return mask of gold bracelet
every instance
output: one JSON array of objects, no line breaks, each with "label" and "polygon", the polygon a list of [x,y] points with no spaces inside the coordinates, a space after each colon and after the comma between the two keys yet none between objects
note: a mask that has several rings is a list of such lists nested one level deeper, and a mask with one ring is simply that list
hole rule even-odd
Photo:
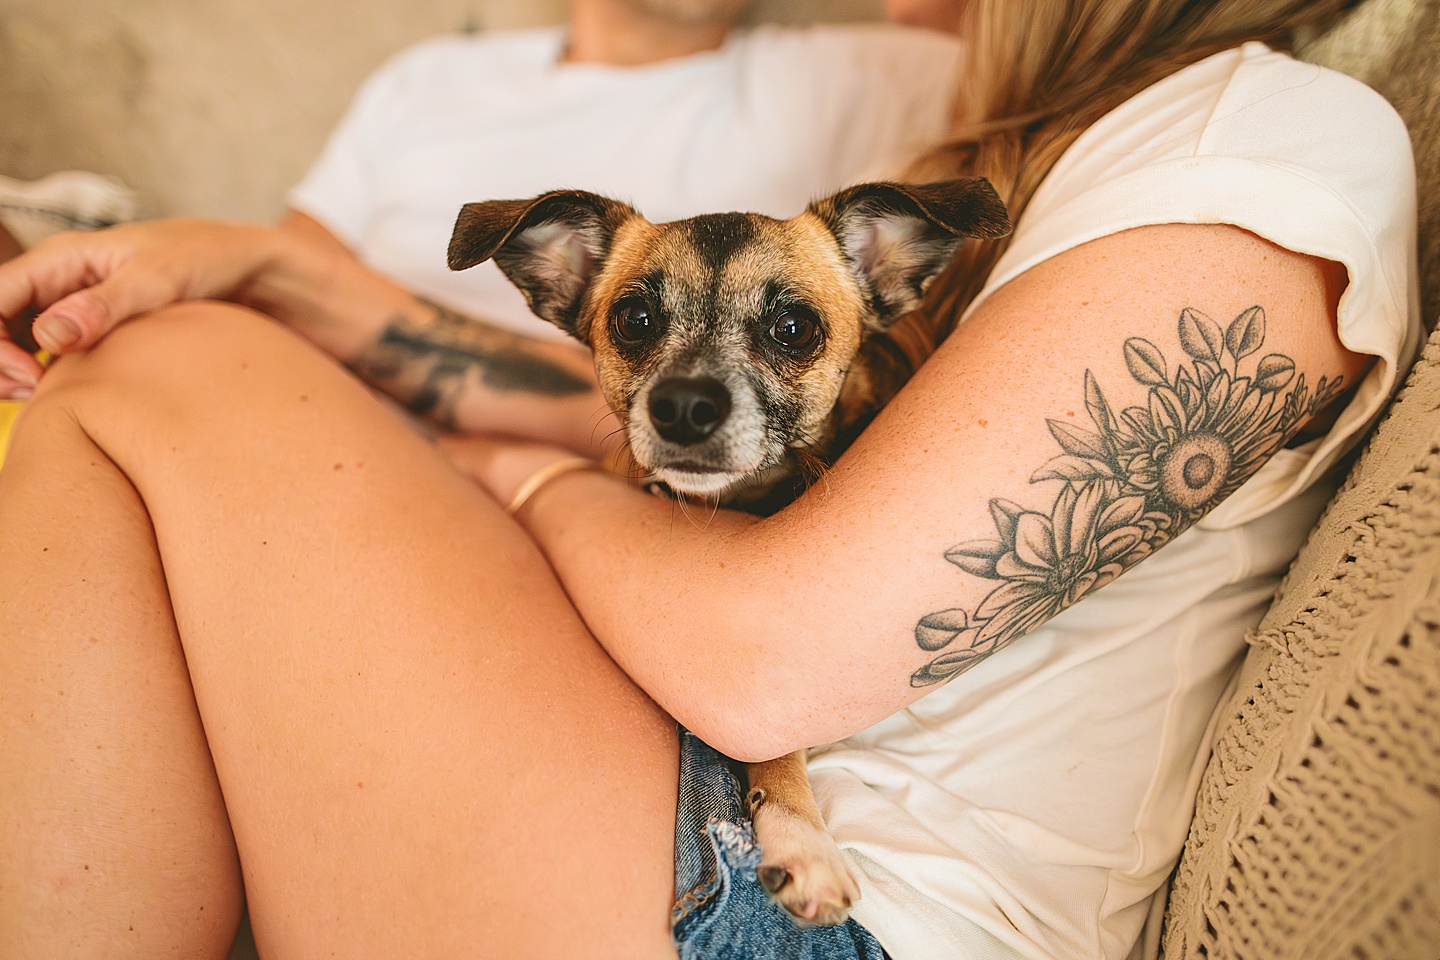
[{"label": "gold bracelet", "polygon": [[609,472],[602,463],[582,457],[572,457],[557,461],[539,469],[531,475],[520,485],[507,507],[507,513],[513,516],[545,485],[560,476],[573,471],[590,470],[607,473]]}]

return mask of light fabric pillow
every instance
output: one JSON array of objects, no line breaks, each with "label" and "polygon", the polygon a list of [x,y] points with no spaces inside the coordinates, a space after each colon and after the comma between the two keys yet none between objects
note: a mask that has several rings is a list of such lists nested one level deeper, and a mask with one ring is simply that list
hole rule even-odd
[{"label": "light fabric pillow", "polygon": [[94,229],[135,219],[137,204],[135,193],[116,179],[82,171],[61,171],[33,181],[24,181],[0,176],[0,220],[26,249],[52,234],[71,229]]}]

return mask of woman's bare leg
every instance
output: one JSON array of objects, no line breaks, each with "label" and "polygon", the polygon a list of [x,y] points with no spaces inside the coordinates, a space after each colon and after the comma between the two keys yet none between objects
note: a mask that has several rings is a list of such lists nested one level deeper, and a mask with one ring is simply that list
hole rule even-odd
[{"label": "woman's bare leg", "polygon": [[151,530],[138,497],[122,473],[69,420],[45,415],[26,419],[23,442],[16,444],[0,476],[0,957],[33,960],[55,957],[223,957],[233,939],[242,901],[238,861],[175,632]]},{"label": "woman's bare leg", "polygon": [[[502,512],[333,366],[287,333],[233,307],[183,306],[119,329],[88,357],[64,362],[48,376],[15,436],[15,460],[0,478],[0,496],[50,507],[45,523],[27,525],[18,505],[0,516],[0,570],[26,570],[41,541],[69,557],[45,588],[62,607],[70,600],[65,573],[156,564],[146,529],[152,524],[166,580],[140,597],[152,608],[168,597],[244,871],[256,941],[265,957],[654,957],[670,955],[665,923],[671,896],[676,747],[672,722],[626,679],[586,633],[537,551]],[[165,907],[180,903],[179,887],[204,887],[234,915],[235,887],[222,866],[229,847],[211,782],[175,649],[175,629],[158,616],[142,631],[125,609],[71,607],[69,620],[42,613],[0,579],[5,648],[23,634],[83,667],[84,637],[126,635],[159,665],[96,671],[89,697],[112,704],[105,719],[135,757],[165,755],[194,799],[166,785],[162,791],[187,823],[205,823],[194,858],[221,864],[216,877],[167,881],[152,854],[122,849],[134,833],[129,822],[98,822],[84,805],[74,805],[50,837],[94,832]],[[64,724],[29,720],[0,705],[20,770],[3,769],[0,824],[13,837],[48,799],[28,785],[43,780],[121,804],[154,791],[155,778],[128,777],[126,762],[100,777],[56,751]],[[120,703],[152,670],[169,673],[142,738],[128,726]],[[65,488],[89,462],[75,452],[63,463],[46,458],[55,436],[69,432],[69,445],[99,463],[81,483],[100,505],[78,520]],[[0,895],[38,879],[51,850],[42,834],[15,872],[0,864]],[[114,547],[98,546],[94,526],[109,511],[130,525]],[[110,913],[140,887],[104,891]],[[79,956],[63,944],[43,956]]]}]

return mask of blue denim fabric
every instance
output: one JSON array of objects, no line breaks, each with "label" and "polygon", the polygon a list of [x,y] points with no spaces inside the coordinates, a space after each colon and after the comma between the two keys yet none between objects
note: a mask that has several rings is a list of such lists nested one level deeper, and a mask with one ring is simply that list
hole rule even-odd
[{"label": "blue denim fabric", "polygon": [[798,927],[781,907],[771,902],[756,874],[762,855],[742,801],[740,783],[728,760],[687,731],[681,730],[679,803],[676,830],[676,902],[671,915],[672,938],[683,960],[887,960],[877,940],[853,919],[834,927]]}]

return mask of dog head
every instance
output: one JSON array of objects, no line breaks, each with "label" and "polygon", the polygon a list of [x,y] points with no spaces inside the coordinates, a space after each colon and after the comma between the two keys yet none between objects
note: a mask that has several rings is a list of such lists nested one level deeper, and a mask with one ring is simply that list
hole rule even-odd
[{"label": "dog head", "polygon": [[987,180],[971,178],[917,186],[881,182],[858,185],[811,204],[800,216],[784,221],[748,212],[711,214],[654,225],[625,204],[583,191],[553,191],[532,199],[467,204],[459,214],[449,246],[449,267],[458,271],[492,258],[525,296],[533,312],[592,348],[604,396],[625,423],[632,454],[640,466],[681,494],[727,497],[758,478],[785,472],[796,451],[822,451],[834,432],[832,411],[862,342],[918,306],[929,281],[946,266],[963,237],[1001,237],[1010,230],[1004,206]]}]

